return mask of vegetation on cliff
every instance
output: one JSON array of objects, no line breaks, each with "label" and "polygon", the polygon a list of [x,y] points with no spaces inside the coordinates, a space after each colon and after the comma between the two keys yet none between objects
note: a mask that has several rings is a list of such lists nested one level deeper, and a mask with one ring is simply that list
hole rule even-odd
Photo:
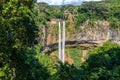
[{"label": "vegetation on cliff", "polygon": [[109,26],[115,28],[119,28],[120,26],[119,22],[120,18],[119,20],[120,14],[119,15],[120,11],[119,9],[120,5],[120,1],[118,0],[103,0],[105,1],[95,2],[85,2],[81,5],[77,6],[68,5],[64,6],[50,6],[44,3],[39,3],[38,8],[39,6],[39,16],[42,17],[39,21],[43,23],[40,24],[44,24],[51,20],[53,18],[58,18],[66,20],[67,24],[68,22],[68,27],[74,27],[78,29],[79,26],[80,28],[80,25],[83,25],[85,21],[90,20],[88,27],[89,26],[94,26],[94,23],[93,22],[97,20],[104,20],[109,21],[111,25]]}]

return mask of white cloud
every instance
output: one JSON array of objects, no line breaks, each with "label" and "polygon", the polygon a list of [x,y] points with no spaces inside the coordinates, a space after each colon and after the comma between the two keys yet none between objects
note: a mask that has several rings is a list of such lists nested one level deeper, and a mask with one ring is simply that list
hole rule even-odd
[{"label": "white cloud", "polygon": [[71,4],[76,5],[80,4],[84,1],[102,1],[100,0],[37,0],[37,2],[45,2],[49,4],[50,5],[63,5],[63,1],[65,6],[66,3],[67,4]]},{"label": "white cloud", "polygon": [[48,3],[52,1],[50,0],[37,0],[37,2],[44,2]]},{"label": "white cloud", "polygon": [[53,0],[48,4],[51,5],[62,5],[63,1],[61,0],[54,0],[53,2]]},{"label": "white cloud", "polygon": [[84,1],[82,0],[65,0],[65,4],[72,4],[77,5],[82,3]]},{"label": "white cloud", "polygon": [[83,0],[86,1],[102,1],[100,0]]}]

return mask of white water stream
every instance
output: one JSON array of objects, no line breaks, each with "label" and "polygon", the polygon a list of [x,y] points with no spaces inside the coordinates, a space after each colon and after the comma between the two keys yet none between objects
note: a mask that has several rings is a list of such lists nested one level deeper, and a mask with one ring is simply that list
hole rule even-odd
[{"label": "white water stream", "polygon": [[[65,60],[65,22],[64,20],[62,24],[64,25],[61,27],[61,22],[58,23],[58,30],[59,28],[58,33],[59,40],[58,45],[58,52],[59,50],[58,55],[59,58],[64,64]],[[62,31],[61,32],[61,30],[62,30]]]}]

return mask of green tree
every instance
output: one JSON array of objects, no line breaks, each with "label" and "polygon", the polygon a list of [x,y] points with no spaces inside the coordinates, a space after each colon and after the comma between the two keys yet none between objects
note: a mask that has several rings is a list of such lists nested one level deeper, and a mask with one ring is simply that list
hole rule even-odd
[{"label": "green tree", "polygon": [[119,45],[115,43],[108,42],[106,43],[102,46],[95,49],[91,51],[90,51],[89,55],[90,54],[86,62],[81,66],[82,70],[81,77],[82,80],[119,80],[120,78],[120,53],[119,55],[120,51],[120,47]]},{"label": "green tree", "polygon": [[31,9],[31,8],[33,5],[33,0],[8,0],[10,1],[2,2],[1,1],[0,8],[0,78],[3,80],[15,80],[13,79],[20,80],[41,80],[45,78],[42,74],[41,72],[43,72],[46,76],[48,75],[49,77],[49,74],[44,66],[40,65],[34,57],[34,56],[36,53],[33,49],[35,42],[36,44],[36,39],[38,31],[38,28],[35,23],[33,17],[34,19],[34,15]]}]

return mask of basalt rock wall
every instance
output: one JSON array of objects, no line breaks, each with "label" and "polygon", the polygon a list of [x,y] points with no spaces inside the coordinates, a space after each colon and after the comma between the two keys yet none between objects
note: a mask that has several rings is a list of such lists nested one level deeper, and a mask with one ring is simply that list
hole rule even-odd
[{"label": "basalt rock wall", "polygon": [[[101,44],[109,40],[119,43],[120,43],[120,29],[114,29],[110,27],[108,26],[110,26],[108,22],[104,21],[99,21],[95,22],[96,27],[91,27],[93,28],[87,27],[86,27],[88,23],[88,21],[85,22],[83,26],[79,26],[81,27],[81,31],[77,31],[73,33],[70,32],[66,30],[66,42],[69,41],[70,41],[86,42],[86,41],[88,42],[99,43]],[[46,35],[43,36],[45,36],[43,40],[44,40],[44,45],[46,46],[51,45],[57,43],[58,43],[58,27],[57,25],[53,25],[51,26],[47,29],[43,30]]]}]

